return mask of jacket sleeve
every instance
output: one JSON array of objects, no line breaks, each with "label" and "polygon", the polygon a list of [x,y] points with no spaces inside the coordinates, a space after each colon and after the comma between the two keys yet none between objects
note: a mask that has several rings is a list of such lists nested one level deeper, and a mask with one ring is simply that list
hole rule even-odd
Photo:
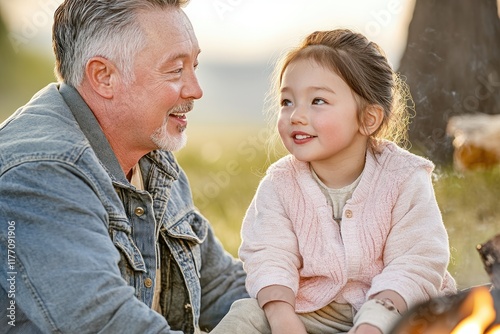
[{"label": "jacket sleeve", "polygon": [[[16,287],[15,300],[17,308],[29,317],[30,321],[44,333],[172,333],[165,319],[137,299],[132,288],[122,278],[118,267],[119,255],[109,236],[107,228],[107,213],[91,185],[88,178],[71,165],[64,163],[29,162],[10,169],[0,176],[0,254],[7,254],[7,222],[15,222],[15,255]],[[7,292],[6,266],[0,266],[0,287]]]},{"label": "jacket sleeve", "polygon": [[299,253],[298,242],[292,224],[280,199],[277,188],[268,174],[262,181],[251,203],[244,220],[242,228],[242,243],[239,254],[244,263],[244,267],[247,273],[247,280],[246,285],[251,297],[255,298],[261,289],[273,285],[281,285],[289,288],[297,295],[299,283],[299,270],[302,266],[302,259]]},{"label": "jacket sleeve", "polygon": [[215,236],[212,228],[209,224],[207,236],[201,246],[202,264],[200,283],[202,289],[201,296],[200,328],[203,330],[210,330],[214,328],[229,310],[230,306],[235,300],[248,297],[245,287],[245,281],[246,275],[243,269],[241,261],[234,258],[225,250],[220,242]]},{"label": "jacket sleeve", "polygon": [[371,287],[367,294],[368,298],[384,290],[393,290],[399,293],[406,302],[408,307],[439,295],[443,282],[449,261],[449,247],[447,234],[435,196],[429,172],[423,168],[410,172],[409,176],[401,186],[392,213],[392,226],[385,245],[383,258],[384,268],[380,274],[374,277]]}]

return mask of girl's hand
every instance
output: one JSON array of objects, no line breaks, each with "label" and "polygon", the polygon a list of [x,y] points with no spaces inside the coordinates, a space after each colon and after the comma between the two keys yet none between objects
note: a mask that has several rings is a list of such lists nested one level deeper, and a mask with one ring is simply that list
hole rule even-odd
[{"label": "girl's hand", "polygon": [[266,314],[268,321],[270,325],[272,334],[307,334],[305,327],[303,323],[300,319],[295,312],[294,308],[289,304],[285,302],[279,301],[273,301],[268,303],[264,306],[264,310]]},{"label": "girl's hand", "polygon": [[383,334],[379,328],[368,324],[362,324],[358,326],[357,326],[355,330],[353,329],[352,329],[347,333],[350,334]]}]

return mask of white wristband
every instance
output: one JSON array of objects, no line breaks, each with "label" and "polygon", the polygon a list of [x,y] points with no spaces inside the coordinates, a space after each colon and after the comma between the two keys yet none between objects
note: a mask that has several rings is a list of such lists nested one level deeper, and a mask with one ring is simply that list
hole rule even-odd
[{"label": "white wristband", "polygon": [[400,318],[401,317],[398,311],[395,306],[387,301],[383,300],[372,299],[364,303],[360,310],[356,314],[354,318],[354,328],[362,324],[368,324],[376,327],[380,329],[383,334],[389,333],[389,332]]}]

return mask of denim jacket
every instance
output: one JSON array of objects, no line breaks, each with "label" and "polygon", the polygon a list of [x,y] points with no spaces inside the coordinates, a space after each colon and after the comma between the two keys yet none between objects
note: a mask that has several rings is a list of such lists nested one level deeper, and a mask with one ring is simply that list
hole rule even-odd
[{"label": "denim jacket", "polygon": [[[245,275],[240,262],[225,252],[206,219],[194,208],[187,178],[170,152],[154,151],[141,158],[140,165],[146,191],[138,190],[128,182],[106,138],[93,114],[75,89],[67,85],[50,84],[34,96],[28,104],[21,108],[0,126],[0,252],[2,259],[0,270],[0,304],[1,309],[0,332],[51,333],[167,333],[178,331],[193,333],[199,329],[212,329],[227,311],[234,300],[248,296],[244,287]],[[158,260],[161,268],[161,286],[160,303],[162,316],[151,309]],[[157,259],[156,239],[161,257]]]}]

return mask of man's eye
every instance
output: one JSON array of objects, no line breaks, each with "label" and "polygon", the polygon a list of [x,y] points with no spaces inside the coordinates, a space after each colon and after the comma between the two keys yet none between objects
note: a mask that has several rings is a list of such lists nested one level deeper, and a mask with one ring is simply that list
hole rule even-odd
[{"label": "man's eye", "polygon": [[283,107],[287,106],[291,106],[292,104],[292,102],[291,101],[287,99],[283,99],[281,102],[281,106]]},{"label": "man's eye", "polygon": [[313,98],[312,104],[317,105],[327,104],[326,103],[326,101],[324,99],[320,98],[315,98],[314,100]]}]

